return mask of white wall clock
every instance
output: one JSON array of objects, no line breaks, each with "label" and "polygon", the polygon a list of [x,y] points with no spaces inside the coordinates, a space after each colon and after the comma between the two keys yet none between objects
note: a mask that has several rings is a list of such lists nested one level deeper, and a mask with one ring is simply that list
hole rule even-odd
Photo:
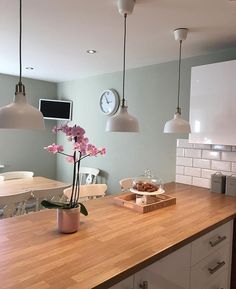
[{"label": "white wall clock", "polygon": [[112,89],[107,89],[101,94],[100,99],[100,108],[102,112],[106,115],[113,115],[118,110],[120,103],[120,99],[119,95],[116,90]]}]

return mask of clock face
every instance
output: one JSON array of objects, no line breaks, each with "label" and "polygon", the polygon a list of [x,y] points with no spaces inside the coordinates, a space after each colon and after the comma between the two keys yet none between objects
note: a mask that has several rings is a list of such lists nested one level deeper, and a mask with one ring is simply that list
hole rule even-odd
[{"label": "clock face", "polygon": [[111,115],[115,113],[119,107],[120,102],[120,98],[118,94],[115,90],[111,89],[105,91],[101,94],[100,101],[100,107],[102,112],[107,115]]}]

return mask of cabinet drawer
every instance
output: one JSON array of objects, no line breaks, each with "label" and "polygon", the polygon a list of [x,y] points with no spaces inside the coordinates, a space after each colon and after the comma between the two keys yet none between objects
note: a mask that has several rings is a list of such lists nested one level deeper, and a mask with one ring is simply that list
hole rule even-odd
[{"label": "cabinet drawer", "polygon": [[232,237],[233,221],[231,221],[213,230],[192,242],[192,248],[191,265],[193,265],[210,254],[212,254],[213,253],[226,244],[230,242]]},{"label": "cabinet drawer", "polygon": [[200,289],[205,288],[206,284],[210,284],[210,282],[214,282],[215,279],[223,272],[227,272],[227,274],[229,273],[230,263],[230,254],[231,246],[232,245],[228,244],[204,259],[192,267],[191,272],[191,289]]},{"label": "cabinet drawer", "polygon": [[123,280],[115,285],[111,287],[108,288],[110,289],[132,289],[133,287],[133,283],[134,277],[132,276],[128,278]]},{"label": "cabinet drawer", "polygon": [[204,286],[200,289],[229,289],[228,282],[228,274],[227,270],[223,272],[216,278],[211,282],[205,286]]}]

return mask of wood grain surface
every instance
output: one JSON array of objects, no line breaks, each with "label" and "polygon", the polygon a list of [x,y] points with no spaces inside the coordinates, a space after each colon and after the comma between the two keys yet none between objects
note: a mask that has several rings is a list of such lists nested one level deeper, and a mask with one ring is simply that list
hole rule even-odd
[{"label": "wood grain surface", "polygon": [[177,201],[175,205],[145,214],[141,214],[115,205],[112,197],[94,200],[86,203],[89,211],[89,217],[81,216],[81,224],[80,231],[74,234],[68,235],[59,234],[56,230],[56,210],[43,211],[0,221],[0,289],[72,289],[107,288],[124,278],[143,268],[214,228],[234,218],[236,214],[236,198],[208,192],[209,190],[192,186],[171,183],[165,186],[167,194],[176,196]]},{"label": "wood grain surface", "polygon": [[65,185],[67,184],[58,181],[49,179],[44,177],[34,177],[30,178],[20,179],[15,179],[3,181],[0,182],[0,196],[5,196],[12,195],[24,192],[25,191],[41,189],[54,188],[60,187]]}]

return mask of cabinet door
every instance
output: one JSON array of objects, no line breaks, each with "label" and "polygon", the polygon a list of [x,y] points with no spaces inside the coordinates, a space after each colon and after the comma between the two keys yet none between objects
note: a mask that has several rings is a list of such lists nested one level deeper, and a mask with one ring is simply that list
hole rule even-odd
[{"label": "cabinet door", "polygon": [[191,248],[190,244],[172,253],[167,256],[144,269],[137,273],[134,278],[135,285],[135,289],[141,289],[139,288],[148,289],[188,289],[190,284],[190,270]]},{"label": "cabinet door", "polygon": [[235,79],[236,69],[236,60],[223,62],[200,66],[192,68],[191,77],[190,109],[190,118],[191,130],[192,132],[189,137],[190,143],[222,144],[223,145],[236,145],[236,128],[235,124],[236,120],[235,107],[235,99],[236,83]]},{"label": "cabinet door", "polygon": [[112,289],[133,289],[134,279],[134,277],[132,276],[128,278],[124,280],[123,280],[115,285],[109,288]]}]

